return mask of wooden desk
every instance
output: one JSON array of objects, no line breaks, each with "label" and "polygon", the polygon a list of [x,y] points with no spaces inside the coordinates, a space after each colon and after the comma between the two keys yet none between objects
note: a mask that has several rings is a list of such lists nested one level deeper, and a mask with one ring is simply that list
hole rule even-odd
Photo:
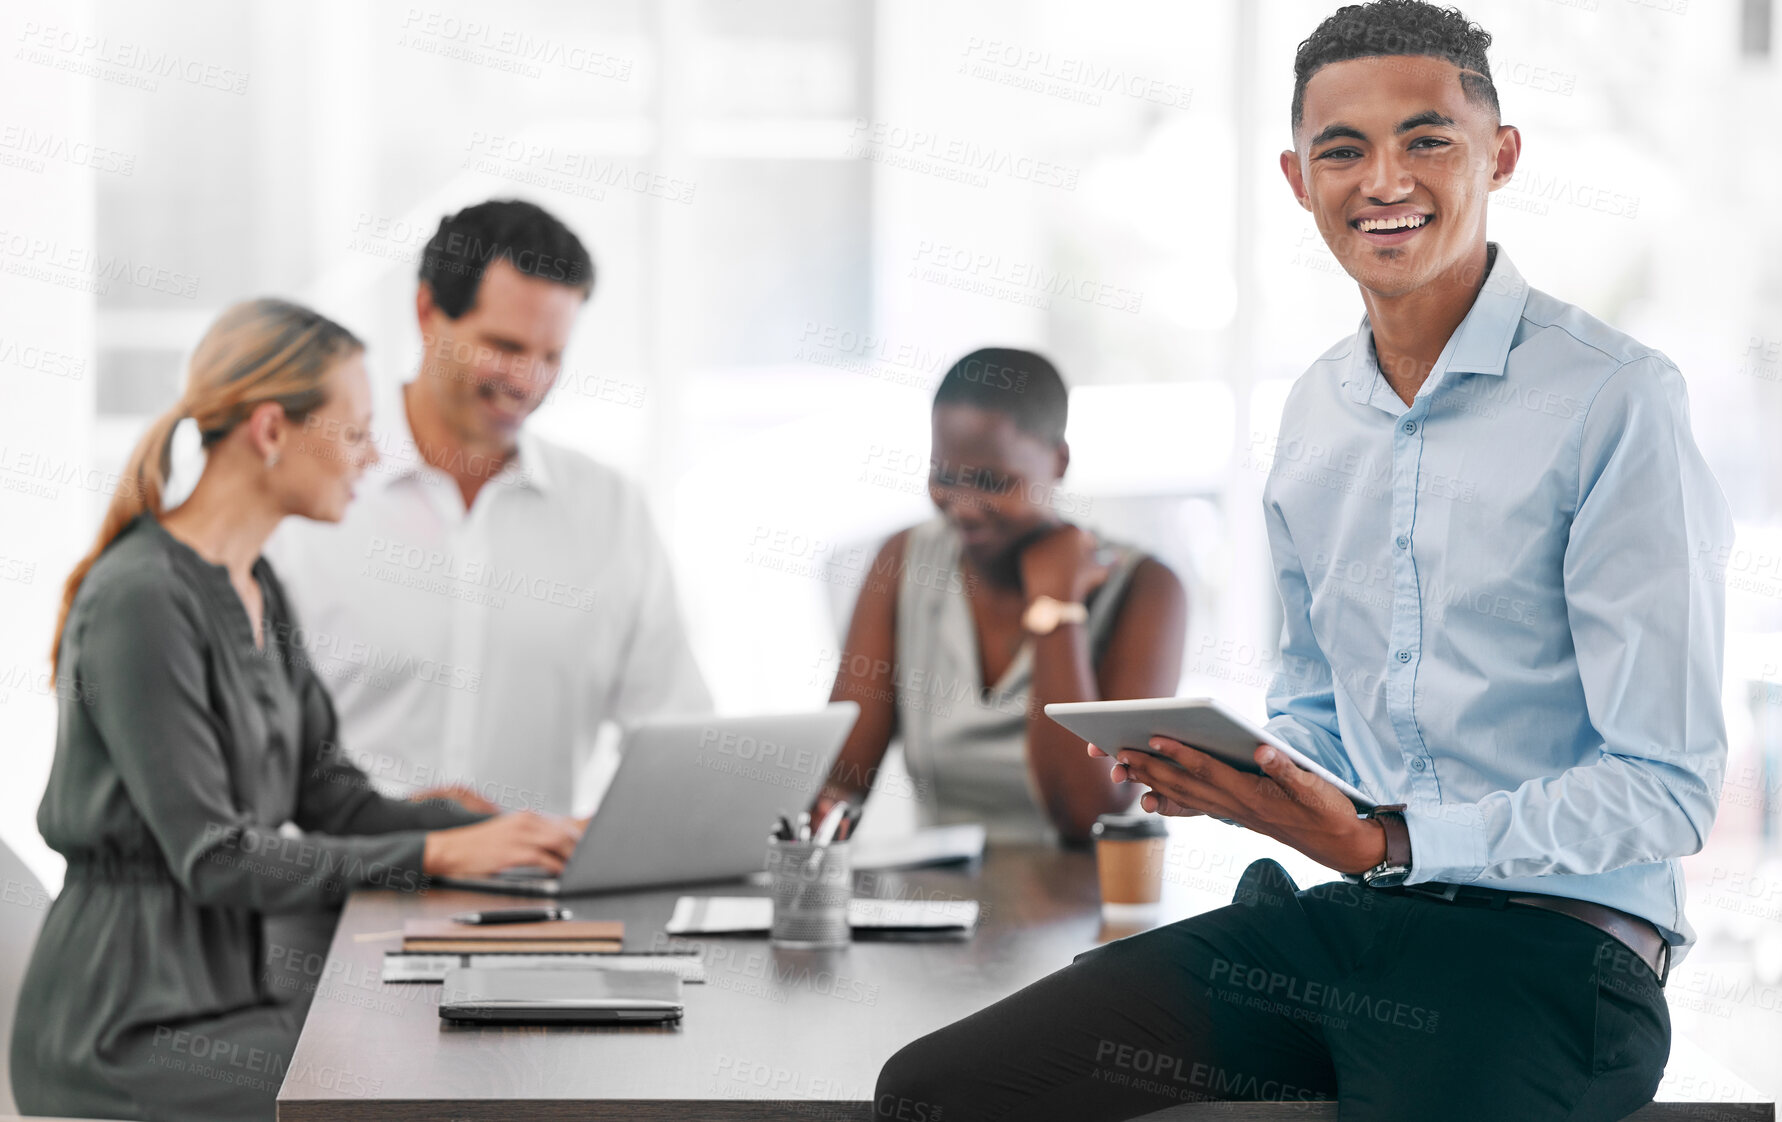
[{"label": "wooden desk", "polygon": [[[281,1122],[335,1122],[347,1119],[666,1119],[865,1118],[880,1068],[902,1044],[973,1012],[1068,963],[1074,955],[1094,945],[1102,930],[1092,854],[1041,848],[992,848],[978,872],[942,869],[861,875],[861,894],[910,899],[978,899],[983,907],[979,929],[969,941],[859,942],[841,951],[783,951],[759,937],[696,939],[708,981],[685,986],[686,1015],[679,1028],[519,1027],[444,1027],[437,1016],[438,985],[379,983],[382,955],[398,940],[358,940],[357,935],[400,930],[403,920],[501,904],[506,896],[437,889],[421,896],[367,890],[349,900],[277,1104]],[[627,950],[659,946],[676,897],[685,894],[755,895],[765,889],[733,884],[579,898],[570,905],[589,918],[624,920]]]},{"label": "wooden desk", "polygon": [[[864,875],[861,894],[910,899],[979,899],[984,912],[973,939],[948,942],[857,942],[842,952],[774,951],[763,937],[696,940],[709,980],[685,987],[686,1019],[676,1028],[457,1027],[438,1020],[439,985],[384,985],[378,980],[383,952],[399,945],[394,935],[404,920],[499,904],[509,898],[446,889],[415,896],[374,890],[354,895],[342,916],[315,999],[277,1101],[282,1122],[598,1119],[868,1119],[878,1071],[902,1044],[971,1013],[1068,963],[1078,952],[1128,931],[1103,927],[1092,855],[1038,847],[992,847],[979,872],[941,869]],[[760,894],[762,890],[736,884],[579,898],[573,905],[587,918],[624,920],[627,949],[659,948],[675,899],[682,894]],[[1302,1104],[1207,1104],[1172,1108],[1157,1119],[1335,1117]],[[1171,884],[1160,914],[1165,921],[1193,914],[1213,901]],[[1692,1116],[1641,1112],[1641,1119]],[[1774,1117],[1742,1111],[1715,1117]]]}]

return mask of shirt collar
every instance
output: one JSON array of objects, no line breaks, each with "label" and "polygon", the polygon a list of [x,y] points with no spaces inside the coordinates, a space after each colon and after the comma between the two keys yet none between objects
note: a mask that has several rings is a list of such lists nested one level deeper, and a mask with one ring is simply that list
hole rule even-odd
[{"label": "shirt collar", "polygon": [[[1529,286],[1500,245],[1490,241],[1487,248],[1493,253],[1491,268],[1470,309],[1443,350],[1447,360],[1429,375],[1432,384],[1445,372],[1505,375],[1508,355],[1529,296]],[[1346,384],[1357,401],[1368,401],[1375,396],[1376,384],[1383,382],[1374,356],[1371,323],[1364,312],[1350,355],[1350,368]],[[1388,387],[1385,393],[1397,400]]]},{"label": "shirt collar", "polygon": [[[376,409],[374,429],[380,460],[367,471],[365,481],[375,486],[389,486],[402,479],[437,470],[421,454],[408,421],[401,387]],[[549,492],[551,479],[540,442],[523,426],[517,438],[517,455],[510,458],[492,482]]]},{"label": "shirt collar", "polygon": [[1528,298],[1529,287],[1504,250],[1495,243],[1487,243],[1495,255],[1491,269],[1471,308],[1459,327],[1446,369],[1457,372],[1503,375],[1506,371],[1507,357]]}]

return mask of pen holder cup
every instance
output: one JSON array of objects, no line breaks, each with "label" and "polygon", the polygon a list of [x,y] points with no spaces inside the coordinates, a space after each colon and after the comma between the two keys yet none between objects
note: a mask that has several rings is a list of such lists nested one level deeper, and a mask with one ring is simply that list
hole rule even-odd
[{"label": "pen holder cup", "polygon": [[833,842],[824,847],[808,841],[788,841],[769,837],[765,860],[773,906],[770,940],[774,946],[801,949],[843,947],[852,941],[848,910],[852,894],[850,846],[848,842]]}]

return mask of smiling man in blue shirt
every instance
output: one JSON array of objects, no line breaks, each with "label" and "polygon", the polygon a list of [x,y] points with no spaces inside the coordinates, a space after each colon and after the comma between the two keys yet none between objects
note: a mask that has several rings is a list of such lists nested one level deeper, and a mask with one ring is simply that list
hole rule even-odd
[{"label": "smiling man in blue shirt", "polygon": [[1512,179],[1522,138],[1502,122],[1485,52],[1491,37],[1459,12],[1409,0],[1343,7],[1299,46],[1286,181],[1359,289],[1367,315],[1299,379],[1286,405],[1264,502],[1286,632],[1267,727],[1386,805],[1361,818],[1335,788],[1260,746],[1261,775],[1243,774],[1174,741],[1153,741],[1174,763],[1123,750],[1113,774],[1146,785],[1146,811],[1212,815],[1278,839],[1345,876],[1302,892],[1273,861],[1250,867],[1231,906],[1082,954],[1066,969],[901,1051],[880,1076],[880,1114],[921,1103],[945,1117],[1123,1119],[1193,1099],[1339,1099],[1343,1119],[1620,1119],[1652,1096],[1669,1053],[1663,975],[1691,941],[1679,857],[1700,850],[1715,815],[1726,748],[1720,701],[1724,615],[1722,587],[1691,569],[1691,558],[1731,543],[1731,517],[1691,435],[1683,379],[1666,356],[1528,284],[1486,232],[1487,197]]}]

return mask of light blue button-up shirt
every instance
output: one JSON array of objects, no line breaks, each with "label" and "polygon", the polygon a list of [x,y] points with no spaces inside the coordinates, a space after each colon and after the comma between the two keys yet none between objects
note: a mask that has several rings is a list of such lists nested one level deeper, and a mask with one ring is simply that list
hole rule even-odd
[{"label": "light blue button-up shirt", "polygon": [[1576,308],[1530,288],[1496,245],[1486,282],[1409,407],[1379,373],[1369,321],[1315,362],[1288,397],[1265,493],[1267,527],[1285,619],[1281,661],[1269,694],[1270,729],[1385,803],[1405,803],[1414,859],[1410,884],[1438,880],[1596,901],[1652,920],[1680,950],[1691,942],[1679,856],[1699,851],[1715,816],[1727,748],[1721,702],[1725,594],[1705,563],[1733,539],[1727,504],[1691,436],[1683,377],[1667,358]]}]

